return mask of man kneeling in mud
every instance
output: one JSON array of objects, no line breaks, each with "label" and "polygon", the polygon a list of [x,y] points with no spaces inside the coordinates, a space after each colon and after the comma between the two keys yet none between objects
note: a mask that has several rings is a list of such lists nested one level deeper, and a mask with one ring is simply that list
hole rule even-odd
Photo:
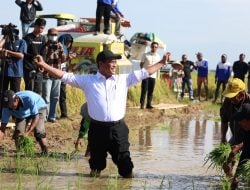
[{"label": "man kneeling in mud", "polygon": [[[0,132],[0,140],[4,137],[6,127],[11,115],[15,118],[15,129],[13,137],[15,141],[17,150],[19,147],[19,140],[21,136],[29,135],[34,130],[34,135],[40,146],[42,151],[42,154],[47,155],[48,153],[46,138],[46,134],[44,125],[44,121],[46,116],[47,109],[47,105],[41,96],[31,91],[22,91],[15,93],[12,90],[8,90],[4,92],[3,102],[2,117]],[[27,124],[30,123],[30,125]]]}]

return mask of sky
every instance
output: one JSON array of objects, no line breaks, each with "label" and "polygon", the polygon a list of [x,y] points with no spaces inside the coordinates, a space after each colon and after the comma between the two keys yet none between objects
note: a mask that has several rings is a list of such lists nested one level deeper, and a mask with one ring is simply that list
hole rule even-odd
[{"label": "sky", "polygon": [[[166,43],[167,47],[166,51],[172,52],[172,59],[179,60],[182,54],[187,54],[190,60],[195,61],[197,52],[202,52],[205,58],[209,63],[209,69],[215,69],[216,65],[220,60],[220,56],[224,53],[228,55],[228,60],[231,64],[238,59],[240,53],[246,53],[246,61],[250,61],[250,16],[249,14],[250,0],[160,0],[119,0],[119,6],[126,19],[130,20],[132,27],[125,30],[125,34],[128,39],[136,32],[154,32],[162,41]],[[95,17],[96,5],[96,0],[40,0],[44,9],[42,12],[37,12],[37,14],[70,13],[76,15],[77,18],[82,17]],[[14,2],[14,0],[1,0],[0,24],[7,24],[11,22],[20,28],[20,19],[19,21],[20,8]],[[46,29],[52,27],[56,22],[50,21]]]}]

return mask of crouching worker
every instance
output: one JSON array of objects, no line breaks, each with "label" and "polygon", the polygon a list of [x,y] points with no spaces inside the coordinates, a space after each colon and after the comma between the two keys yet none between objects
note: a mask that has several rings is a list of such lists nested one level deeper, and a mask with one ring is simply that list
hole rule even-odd
[{"label": "crouching worker", "polygon": [[237,152],[233,151],[232,150],[230,154],[234,154],[234,157],[241,149],[242,151],[240,157],[239,163],[237,167],[235,175],[234,175],[232,180],[231,189],[236,189],[238,185],[238,177],[242,166],[249,160],[250,160],[250,103],[244,103],[239,110],[233,117],[235,121],[238,121],[240,126],[243,131],[243,139],[242,137],[243,142],[239,148]]},{"label": "crouching worker", "polygon": [[[79,146],[83,145],[82,144],[82,140],[87,134],[89,129],[90,119],[89,115],[88,114],[87,103],[84,103],[81,107],[81,111],[80,113],[82,117],[82,119],[80,124],[80,128],[77,140],[75,142],[75,148],[77,152],[79,150]],[[85,157],[91,156],[90,155],[90,148],[88,142],[87,145],[85,153]]]},{"label": "crouching worker", "polygon": [[[19,146],[18,141],[21,136],[29,135],[30,133],[34,131],[34,135],[40,146],[42,151],[42,154],[47,155],[48,153],[46,138],[46,134],[44,124],[45,118],[47,111],[47,106],[45,102],[41,96],[31,91],[22,91],[15,93],[11,90],[4,91],[3,102],[2,119],[1,123],[0,132],[0,140],[4,137],[6,126],[11,115],[15,118],[15,129],[13,137],[14,138],[16,145],[17,150]],[[27,124],[30,123],[30,125]]]}]

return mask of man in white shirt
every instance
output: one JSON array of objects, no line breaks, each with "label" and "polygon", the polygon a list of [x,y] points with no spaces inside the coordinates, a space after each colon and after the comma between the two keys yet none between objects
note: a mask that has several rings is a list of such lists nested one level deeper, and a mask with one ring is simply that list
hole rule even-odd
[{"label": "man in white shirt", "polygon": [[93,176],[99,176],[101,171],[106,168],[106,161],[107,153],[111,154],[113,162],[117,165],[119,174],[126,178],[131,178],[132,176],[133,163],[130,156],[128,137],[129,130],[123,119],[125,115],[127,95],[128,88],[154,73],[167,63],[168,59],[168,55],[164,55],[161,61],[153,65],[141,70],[132,72],[128,74],[122,74],[116,75],[115,72],[117,65],[116,60],[121,59],[121,55],[114,54],[108,50],[104,50],[97,55],[96,61],[99,70],[97,74],[81,75],[77,75],[59,70],[48,65],[44,62],[41,56],[36,56],[36,62],[38,66],[44,68],[49,73],[62,80],[62,82],[69,84],[72,86],[82,89],[85,93],[88,107],[88,112],[91,119],[89,129],[88,138],[90,149],[90,157],[89,162],[91,170],[90,175]]},{"label": "man in white shirt", "polygon": [[[141,109],[144,109],[144,104],[146,95],[147,93],[147,101],[146,108],[148,109],[152,109],[153,107],[152,105],[153,93],[155,85],[155,80],[157,76],[156,73],[154,73],[147,78],[142,80],[141,87],[140,106]],[[159,62],[160,61],[160,57],[158,53],[157,54],[158,44],[157,42],[152,42],[151,45],[151,51],[148,52],[143,54],[140,65],[141,68],[145,68],[145,69],[149,66]]]}]

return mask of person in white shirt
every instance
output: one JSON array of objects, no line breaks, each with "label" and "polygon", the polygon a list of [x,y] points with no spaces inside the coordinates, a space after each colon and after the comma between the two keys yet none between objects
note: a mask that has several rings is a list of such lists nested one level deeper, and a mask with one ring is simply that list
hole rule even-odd
[{"label": "person in white shirt", "polygon": [[117,65],[116,60],[121,59],[121,55],[115,54],[108,50],[104,50],[97,55],[96,61],[99,70],[96,74],[80,75],[65,72],[52,67],[45,63],[41,56],[36,56],[36,62],[38,66],[44,68],[49,74],[53,75],[69,85],[82,89],[86,96],[88,111],[90,118],[90,123],[88,135],[88,140],[90,148],[90,155],[89,164],[91,169],[90,176],[99,176],[101,171],[106,168],[106,161],[107,153],[111,154],[113,162],[117,165],[119,174],[125,178],[129,178],[133,177],[132,171],[133,169],[133,162],[131,161],[128,138],[129,130],[123,118],[125,117],[127,94],[128,88],[137,83],[143,79],[147,78],[158,70],[164,65],[167,64],[168,58],[167,54],[163,56],[162,60],[155,64],[144,69],[134,71],[128,74],[115,74]]},{"label": "person in white shirt", "polygon": [[[154,75],[151,75],[147,78],[142,80],[141,87],[140,106],[141,109],[144,109],[144,104],[146,96],[147,94],[147,101],[146,108],[148,109],[152,109],[153,107],[152,105],[153,93],[155,85],[156,73],[152,74]],[[143,54],[140,65],[141,68],[145,68],[145,69],[149,66],[159,62],[160,61],[160,57],[158,53],[157,54],[158,44],[157,42],[152,42],[151,45],[151,51],[148,52]]]}]

